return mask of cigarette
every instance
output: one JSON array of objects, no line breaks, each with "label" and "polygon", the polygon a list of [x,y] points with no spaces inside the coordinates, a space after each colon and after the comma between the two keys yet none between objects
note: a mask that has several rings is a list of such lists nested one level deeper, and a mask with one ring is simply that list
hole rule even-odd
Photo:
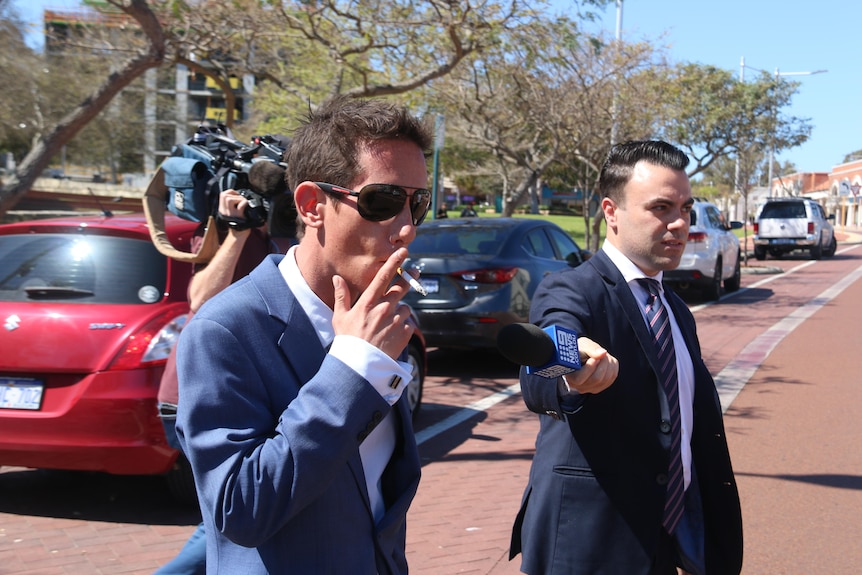
[{"label": "cigarette", "polygon": [[400,267],[396,270],[404,280],[408,282],[411,287],[423,296],[427,296],[429,294],[422,285],[412,276],[405,270]]}]

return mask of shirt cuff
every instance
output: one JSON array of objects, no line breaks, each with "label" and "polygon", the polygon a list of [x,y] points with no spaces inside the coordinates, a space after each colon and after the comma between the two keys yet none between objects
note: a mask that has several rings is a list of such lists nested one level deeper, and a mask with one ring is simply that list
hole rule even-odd
[{"label": "shirt cuff", "polygon": [[402,393],[412,378],[412,369],[409,363],[394,360],[382,351],[361,338],[347,335],[337,335],[334,339],[329,353],[353,369],[361,376],[366,379],[389,405],[394,405],[400,398]]},{"label": "shirt cuff", "polygon": [[561,376],[558,381],[558,394],[560,402],[560,406],[563,413],[570,414],[577,413],[583,406],[586,396],[571,389],[566,381],[565,376]]}]

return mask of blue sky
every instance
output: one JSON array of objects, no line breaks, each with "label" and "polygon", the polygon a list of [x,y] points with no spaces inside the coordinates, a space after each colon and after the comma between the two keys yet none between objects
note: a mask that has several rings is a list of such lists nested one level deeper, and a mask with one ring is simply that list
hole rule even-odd
[{"label": "blue sky", "polygon": [[[745,65],[769,72],[808,72],[826,69],[826,73],[788,78],[800,82],[799,90],[786,114],[809,119],[813,127],[811,137],[805,145],[777,154],[779,161],[792,161],[799,171],[829,171],[848,154],[862,148],[862,47],[858,25],[862,18],[862,2],[827,0],[812,2],[797,0],[725,0],[718,2],[699,0],[623,0],[622,36],[624,41],[645,41],[669,47],[669,55],[675,61],[697,62],[733,71],[739,77],[741,57],[745,58]],[[612,36],[616,29],[616,7],[613,1],[604,14],[603,27]],[[757,73],[747,67],[745,77],[751,79]],[[554,3],[561,8],[566,6],[566,0],[558,0]]]},{"label": "blue sky", "polygon": [[[862,148],[862,48],[858,26],[862,19],[862,3],[844,0],[821,0],[814,2],[795,0],[724,0],[720,2],[705,0],[623,0],[623,39],[627,41],[645,41],[670,47],[668,53],[673,60],[697,62],[731,70],[738,78],[741,58],[745,58],[746,66],[770,72],[807,72],[826,69],[827,73],[789,78],[801,82],[800,90],[785,113],[809,119],[814,128],[807,144],[776,155],[780,161],[791,160],[800,171],[829,171],[849,153]],[[69,9],[79,5],[78,0],[13,0],[21,15],[39,30],[43,8]],[[604,13],[604,19],[599,25],[613,36],[616,25],[616,7],[612,1]],[[566,9],[569,0],[553,0],[558,10]],[[747,78],[753,78],[756,72],[749,68],[745,71]]]}]

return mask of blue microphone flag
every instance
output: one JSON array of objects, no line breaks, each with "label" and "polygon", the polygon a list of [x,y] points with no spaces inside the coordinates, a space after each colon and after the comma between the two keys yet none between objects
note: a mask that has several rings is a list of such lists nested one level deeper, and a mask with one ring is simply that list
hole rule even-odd
[{"label": "blue microphone flag", "polygon": [[526,366],[526,373],[546,378],[553,379],[579,369],[581,365],[577,342],[578,335],[575,331],[556,325],[551,325],[543,329],[554,343],[555,355],[550,361],[540,366]]}]

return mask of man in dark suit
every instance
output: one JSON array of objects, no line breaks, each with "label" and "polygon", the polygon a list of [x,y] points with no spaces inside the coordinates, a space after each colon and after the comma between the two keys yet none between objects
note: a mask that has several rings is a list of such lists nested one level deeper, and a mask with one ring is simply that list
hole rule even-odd
[{"label": "man in dark suit", "polygon": [[608,228],[603,248],[583,265],[548,276],[537,289],[531,307],[531,320],[541,327],[557,324],[577,331],[584,368],[553,381],[521,372],[523,397],[529,409],[542,415],[530,477],[513,531],[511,557],[522,553],[521,571],[531,574],[675,575],[678,569],[698,575],[737,575],[742,567],[742,530],[740,504],[725,437],[721,409],[714,382],[702,360],[694,318],[677,294],[661,287],[662,272],[677,267],[687,241],[693,197],[685,170],[689,159],[678,149],[662,141],[639,141],[616,145],[610,152],[600,175],[601,204]]},{"label": "man in dark suit", "polygon": [[410,364],[398,361],[414,330],[408,307],[399,301],[409,287],[397,271],[430,205],[425,156],[431,140],[427,128],[405,110],[380,100],[334,99],[314,111],[296,134],[287,157],[287,185],[293,191],[299,218],[300,243],[283,255],[270,255],[248,275],[208,300],[184,329],[178,347],[179,396],[176,432],[193,468],[206,532],[207,573],[254,575],[274,573],[392,575],[406,574],[406,514],[419,483],[420,465],[407,400],[401,393],[411,378]]}]

